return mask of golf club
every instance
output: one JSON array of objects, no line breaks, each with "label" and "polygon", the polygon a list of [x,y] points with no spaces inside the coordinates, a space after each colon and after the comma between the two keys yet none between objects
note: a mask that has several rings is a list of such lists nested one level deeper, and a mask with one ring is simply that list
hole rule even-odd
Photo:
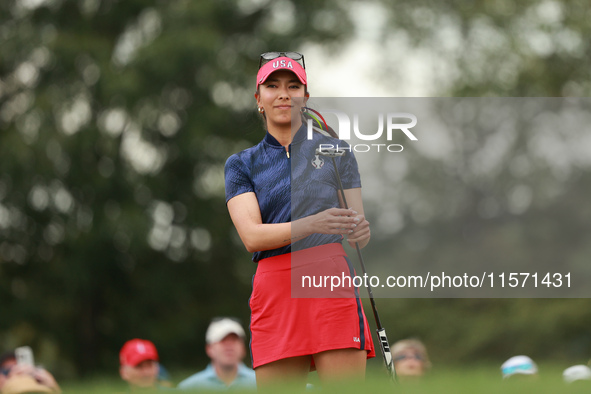
[{"label": "golf club", "polygon": [[[393,364],[393,360],[388,341],[385,329],[382,326],[376,306],[373,294],[371,287],[367,287],[369,297],[373,313],[376,321],[377,329],[376,331],[378,336],[383,357],[386,367],[393,381],[397,381],[396,372]],[[336,164],[335,157],[340,157],[345,155],[346,151],[338,148],[316,148],[316,155],[319,155],[331,158],[335,171],[339,189],[345,208],[349,208],[345,195],[337,165]],[[356,250],[363,274],[368,275],[359,245],[355,243]]]}]

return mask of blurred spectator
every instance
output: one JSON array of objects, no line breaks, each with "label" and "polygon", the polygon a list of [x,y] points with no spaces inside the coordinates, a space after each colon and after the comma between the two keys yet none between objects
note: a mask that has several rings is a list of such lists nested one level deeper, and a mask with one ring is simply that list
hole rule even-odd
[{"label": "blurred spectator", "polygon": [[397,376],[404,377],[418,377],[422,376],[430,369],[431,365],[425,345],[420,341],[416,339],[404,339],[395,343],[390,347]]},{"label": "blurred spectator", "polygon": [[141,389],[154,389],[171,386],[166,370],[160,366],[158,354],[155,346],[151,341],[140,339],[133,339],[126,342],[123,346],[120,352],[120,375],[122,379],[129,383],[131,390]]},{"label": "blurred spectator", "polygon": [[14,350],[0,355],[0,393],[5,394],[45,393],[61,393],[61,390],[54,377],[46,370],[40,367],[36,367],[32,365],[18,365]]},{"label": "blurred spectator", "polygon": [[239,388],[249,388],[256,389],[256,380],[254,371],[243,364],[242,359],[246,356],[245,342],[245,333],[242,327],[236,320],[229,318],[216,318],[210,324],[206,333],[206,352],[211,361],[206,369],[187,378],[179,383],[178,388],[183,389],[197,389],[220,390]]},{"label": "blurred spectator", "polygon": [[522,355],[512,357],[503,363],[501,367],[502,374],[504,379],[517,375],[532,376],[537,376],[538,370],[537,366],[534,361],[530,357]]},{"label": "blurred spectator", "polygon": [[158,364],[158,368],[159,366],[157,378],[158,382],[158,385],[162,387],[170,387],[174,386],[172,384],[170,375],[167,369],[160,363]]},{"label": "blurred spectator", "polygon": [[571,383],[577,381],[587,381],[591,380],[591,370],[588,366],[584,365],[574,365],[564,370],[563,374],[563,378],[566,383]]},{"label": "blurred spectator", "polygon": [[16,364],[16,360],[14,352],[8,352],[0,355],[0,393],[2,389],[10,371],[10,367]]}]

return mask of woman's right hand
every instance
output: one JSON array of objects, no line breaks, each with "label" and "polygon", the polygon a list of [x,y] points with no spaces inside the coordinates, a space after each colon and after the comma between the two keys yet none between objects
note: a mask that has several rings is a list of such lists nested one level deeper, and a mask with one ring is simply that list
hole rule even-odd
[{"label": "woman's right hand", "polygon": [[349,209],[335,208],[331,208],[313,215],[312,228],[312,232],[326,234],[351,234],[359,221],[357,217],[357,212],[350,208]]}]

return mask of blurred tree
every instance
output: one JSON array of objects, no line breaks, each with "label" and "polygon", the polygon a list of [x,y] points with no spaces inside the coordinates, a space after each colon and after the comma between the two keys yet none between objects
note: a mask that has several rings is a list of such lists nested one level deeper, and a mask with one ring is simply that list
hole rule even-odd
[{"label": "blurred tree", "polygon": [[[100,368],[115,369],[119,347],[132,336],[155,340],[165,364],[204,364],[203,333],[210,318],[220,314],[237,315],[247,321],[250,278],[255,268],[235,234],[224,205],[223,166],[228,155],[261,139],[261,127],[254,111],[254,80],[260,52],[295,48],[307,41],[339,43],[347,38],[349,16],[335,0],[269,3],[265,1],[38,0],[32,1],[8,0],[0,4],[0,285],[0,345],[11,346],[27,342],[38,345],[48,342],[59,345],[62,370],[83,373]],[[327,34],[323,21],[314,16],[329,13],[342,22]]]},{"label": "blurred tree", "polygon": [[588,22],[591,14],[588,3],[582,0],[569,1],[507,0],[457,0],[381,1],[374,2],[381,5],[384,24],[380,38],[384,48],[380,78],[396,90],[396,84],[406,77],[411,69],[420,70],[426,84],[432,85],[430,90],[437,95],[475,97],[481,96],[536,97],[587,96],[591,93],[589,62],[591,55],[591,44],[584,38],[591,34],[591,26]]},{"label": "blurred tree", "polygon": [[[527,119],[526,110],[516,101],[504,100],[508,108],[486,117],[487,107],[480,107],[481,113],[468,110],[466,120],[429,153],[409,148],[409,153],[383,166],[378,179],[397,179],[390,195],[378,194],[383,207],[389,201],[393,207],[384,218],[394,217],[396,225],[390,233],[374,232],[372,250],[392,250],[390,266],[396,268],[396,260],[419,265],[428,260],[465,266],[493,267],[517,261],[528,261],[532,268],[553,266],[557,269],[576,265],[587,266],[590,211],[586,199],[591,186],[588,131],[583,122],[576,130],[565,124],[575,118],[564,115],[565,128],[554,124],[547,118]],[[414,72],[434,95],[458,97],[504,96],[509,97],[544,97],[589,96],[591,89],[591,43],[585,39],[591,32],[591,11],[585,1],[519,1],[493,0],[407,1],[374,1],[384,22],[378,36],[384,47],[376,61],[380,66],[376,78],[396,95],[401,84]],[[394,338],[419,335],[447,360],[462,361],[479,358],[503,359],[515,353],[585,360],[591,351],[591,337],[588,332],[591,301],[587,299],[567,300],[522,299],[516,300],[441,300],[380,300],[386,307],[384,320],[400,330]],[[528,122],[506,130],[503,119],[520,117]],[[579,101],[583,112],[588,112],[589,100]],[[477,108],[478,102],[467,100],[468,108]],[[399,169],[396,175],[386,173],[393,168]]]}]

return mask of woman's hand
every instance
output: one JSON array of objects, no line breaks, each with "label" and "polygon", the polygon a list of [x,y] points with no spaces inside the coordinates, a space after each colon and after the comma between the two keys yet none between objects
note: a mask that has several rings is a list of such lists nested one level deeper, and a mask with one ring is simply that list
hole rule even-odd
[{"label": "woman's hand", "polygon": [[366,220],[364,215],[357,215],[356,217],[358,220],[357,225],[349,235],[348,233],[347,240],[351,247],[355,247],[355,243],[358,243],[362,249],[369,241],[371,234],[369,222]]},{"label": "woman's hand", "polygon": [[350,207],[354,207],[352,208],[359,213],[355,216],[358,220],[357,225],[352,233],[348,234],[347,240],[352,247],[355,247],[355,242],[360,248],[364,248],[369,243],[370,237],[370,232],[369,223],[365,218],[361,193],[361,188],[354,188],[343,191],[345,192],[346,199]]},{"label": "woman's hand", "polygon": [[312,228],[311,229],[313,233],[332,234],[342,234],[346,235],[353,234],[361,219],[358,217],[358,213],[352,209],[330,208],[312,216],[313,220],[311,224]]}]

